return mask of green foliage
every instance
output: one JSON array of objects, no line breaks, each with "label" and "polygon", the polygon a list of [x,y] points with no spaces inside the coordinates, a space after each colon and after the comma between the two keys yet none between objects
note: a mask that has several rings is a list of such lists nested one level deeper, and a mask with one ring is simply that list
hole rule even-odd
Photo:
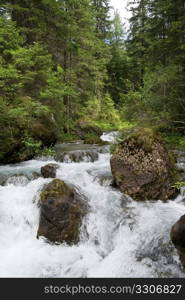
[{"label": "green foliage", "polygon": [[92,6],[94,10],[94,14],[96,19],[95,25],[96,29],[96,33],[99,39],[104,40],[108,37],[111,23],[109,13],[110,5],[109,0],[92,0]]},{"label": "green foliage", "polygon": [[43,149],[39,149],[38,154],[38,155],[50,157],[54,157],[56,153],[55,149],[52,147],[44,147]]},{"label": "green foliage", "polygon": [[185,108],[185,99],[184,70],[183,66],[185,61],[185,57],[182,49],[184,49],[183,27],[185,23],[184,14],[184,6],[183,1],[179,0],[177,3],[172,0],[141,0],[139,1],[134,1],[135,6],[130,1],[130,8],[133,13],[130,22],[130,33],[127,42],[127,53],[129,57],[129,79],[131,83],[130,90],[122,95],[122,109],[124,116],[130,120],[135,118],[141,125],[157,126],[161,128],[165,128],[172,131],[175,129],[183,134],[185,129],[184,122]]},{"label": "green foliage", "polygon": [[36,154],[38,154],[40,151],[42,143],[39,141],[35,141],[32,137],[26,136],[25,136],[22,142],[23,142],[24,145],[27,151],[33,155]]},{"label": "green foliage", "polygon": [[120,107],[121,113],[123,117],[132,122],[137,120],[139,118],[140,120],[140,115],[143,114],[143,106],[144,104],[142,100],[142,96],[141,91],[136,91],[130,90],[128,93],[124,94],[121,95],[122,104]]},{"label": "green foliage", "polygon": [[171,149],[175,149],[184,150],[185,148],[185,136],[177,134],[178,133],[172,133],[168,132],[166,133],[162,133],[162,135],[164,139],[166,142],[167,146]]},{"label": "green foliage", "polygon": [[[47,127],[48,120],[52,118],[52,111],[56,105],[56,119],[63,109],[63,96],[65,92],[65,85],[61,83],[61,75],[62,71],[60,67],[54,72],[53,67],[52,57],[42,45],[38,43],[28,46],[23,46],[23,40],[15,26],[15,22],[0,16],[1,29],[0,30],[1,49],[0,72],[0,106],[1,110],[0,126],[5,129],[1,134],[2,144],[0,148],[0,155],[2,160],[6,157],[11,160],[11,155],[15,157],[13,160],[26,159],[26,152],[29,158],[37,153],[46,142],[47,146],[49,142],[35,138],[31,132],[37,121],[43,123],[43,126]],[[18,152],[16,157],[16,149],[20,149],[21,157]],[[53,97],[52,103],[50,99]],[[54,129],[51,127],[50,131]],[[9,155],[10,152],[14,154]]]},{"label": "green foliage", "polygon": [[115,106],[115,105],[109,94],[106,94],[102,100],[101,105],[101,110],[99,118],[100,122],[104,122],[109,124],[111,126],[115,126],[116,124],[119,128],[120,122],[119,114]]},{"label": "green foliage", "polygon": [[91,98],[87,103],[85,108],[81,110],[81,116],[83,119],[96,125],[104,130],[112,130],[116,129],[116,130],[122,127],[122,122],[121,124],[120,116],[118,111],[115,107],[115,104],[108,93],[103,96],[105,97],[99,99],[99,98],[95,97]]},{"label": "green foliage", "polygon": [[185,187],[185,182],[177,182],[173,185],[172,186],[172,187],[178,190],[179,190],[183,187]]},{"label": "green foliage", "polygon": [[84,142],[87,144],[101,144],[102,142],[98,136],[94,133],[86,133],[84,136]]},{"label": "green foliage", "polygon": [[170,65],[166,67],[158,66],[155,71],[146,73],[144,77],[143,98],[143,103],[144,101],[146,111],[152,111],[155,116],[156,122],[162,121],[164,125],[168,126],[168,124],[174,126],[173,121],[181,121],[181,115],[183,107],[184,99],[184,95],[182,95],[182,68],[176,65]]},{"label": "green foliage", "polygon": [[[25,159],[24,151],[29,153],[28,157],[37,153],[39,149],[53,145],[58,137],[62,142],[80,138],[75,134],[75,127],[80,120],[100,127],[104,130],[114,130],[128,128],[139,124],[145,127],[150,126],[159,130],[178,133],[180,137],[173,142],[168,136],[169,143],[177,143],[180,147],[184,147],[185,117],[185,99],[184,70],[185,56],[184,27],[185,23],[184,12],[184,4],[182,0],[148,0],[130,1],[130,9],[133,13],[130,22],[130,29],[128,33],[124,34],[124,27],[117,11],[110,22],[109,0],[60,0],[56,1],[46,0],[32,1],[10,0],[1,2],[0,21],[0,126],[5,129],[0,134],[1,141],[0,152],[1,161],[6,162],[10,159],[21,160],[16,153],[21,153],[21,158]],[[87,141],[96,142],[98,138],[90,133],[86,137]]]},{"label": "green foliage", "polygon": [[5,17],[0,17],[0,52],[2,61],[6,60],[10,58],[11,58],[11,53],[10,53],[12,49],[14,50],[19,48],[19,46],[23,43],[23,39],[19,33],[19,32],[16,27],[16,24]]},{"label": "green foliage", "polygon": [[96,98],[98,97],[95,97],[91,98],[87,101],[86,106],[85,108],[82,108],[82,116],[85,116],[87,119],[96,121],[98,120],[101,113],[101,104],[100,99]]},{"label": "green foliage", "polygon": [[107,66],[108,73],[107,88],[110,94],[112,99],[116,104],[117,106],[122,103],[121,102],[121,95],[129,90],[128,81],[129,83],[129,58],[126,50],[124,38],[125,40],[125,37],[124,28],[119,15],[117,11],[116,11],[114,15],[114,18],[112,22],[112,25],[110,33],[110,48],[111,58]]},{"label": "green foliage", "polygon": [[60,133],[59,138],[58,136],[58,141],[62,143],[68,143],[79,140],[79,138],[76,134],[70,133]]}]

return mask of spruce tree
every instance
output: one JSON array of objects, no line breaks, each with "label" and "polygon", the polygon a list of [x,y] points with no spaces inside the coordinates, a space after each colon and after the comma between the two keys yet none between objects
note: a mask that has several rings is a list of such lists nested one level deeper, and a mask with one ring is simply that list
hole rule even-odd
[{"label": "spruce tree", "polygon": [[112,24],[109,41],[109,46],[111,55],[111,59],[108,64],[107,66],[108,72],[108,78],[107,87],[110,94],[113,100],[117,106],[121,104],[122,100],[122,94],[127,93],[128,89],[129,75],[128,65],[129,63],[125,45],[125,36],[124,27],[121,21],[121,19],[118,12],[116,11],[113,19]]}]

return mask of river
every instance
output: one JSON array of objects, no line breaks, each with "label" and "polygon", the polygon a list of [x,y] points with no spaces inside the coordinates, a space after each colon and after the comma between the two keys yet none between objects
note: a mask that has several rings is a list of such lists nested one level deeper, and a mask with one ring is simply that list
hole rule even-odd
[{"label": "river", "polygon": [[[27,177],[34,172],[39,172],[41,167],[47,163],[56,162],[50,157],[46,162],[41,158],[13,165],[0,166],[0,176],[8,176],[15,174],[23,174],[18,177],[11,177],[0,187],[0,277],[132,277],[185,277],[184,272],[175,249],[171,243],[169,234],[171,227],[185,212],[185,206],[181,196],[174,201],[153,201],[137,202],[121,194],[118,190],[111,186],[110,153],[98,153],[98,160],[92,162],[84,161],[76,163],[72,162],[60,163],[57,172],[57,177],[76,186],[87,197],[90,209],[88,214],[83,221],[80,241],[77,245],[69,246],[65,244],[57,245],[50,244],[43,238],[37,239],[36,237],[39,221],[39,209],[38,204],[39,194],[44,184],[52,180],[40,177],[29,181]],[[103,134],[102,139],[112,142],[114,141],[115,133]]]}]

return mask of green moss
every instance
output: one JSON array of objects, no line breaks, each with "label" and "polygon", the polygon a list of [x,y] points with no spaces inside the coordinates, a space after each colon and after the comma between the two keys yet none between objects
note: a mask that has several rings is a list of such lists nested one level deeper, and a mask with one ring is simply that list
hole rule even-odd
[{"label": "green moss", "polygon": [[99,127],[104,131],[114,131],[121,130],[119,131],[126,129],[130,129],[135,127],[135,125],[136,124],[125,121],[121,121],[116,124],[112,125],[111,123],[110,125],[110,122],[97,121],[96,123],[95,121],[95,125]]},{"label": "green moss", "polygon": [[174,186],[173,184],[172,187],[177,189],[178,190],[179,190],[183,187],[185,187],[185,182],[179,181],[180,182],[175,182]]},{"label": "green moss", "polygon": [[46,147],[42,149],[39,153],[39,155],[44,156],[53,156],[53,158],[56,154],[56,152],[54,148],[52,147]]},{"label": "green moss", "polygon": [[62,133],[59,135],[58,142],[65,143],[63,142],[69,143],[74,141],[79,140],[79,136],[77,134],[69,133]]},{"label": "green moss", "polygon": [[51,182],[51,183],[47,185],[46,189],[43,190],[41,194],[41,201],[45,201],[48,197],[48,196],[52,197],[56,197],[64,195],[71,195],[73,192],[73,190],[67,185],[62,181],[58,179],[56,179]]},{"label": "green moss", "polygon": [[184,135],[174,134],[176,133],[171,133],[167,132],[169,133],[163,133],[162,135],[169,149],[185,150],[185,137]]}]

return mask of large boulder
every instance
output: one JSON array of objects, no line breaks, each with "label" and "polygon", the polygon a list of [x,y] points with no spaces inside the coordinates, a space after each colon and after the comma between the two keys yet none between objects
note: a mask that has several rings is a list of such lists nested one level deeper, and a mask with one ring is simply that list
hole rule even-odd
[{"label": "large boulder", "polygon": [[42,167],[41,168],[41,173],[44,178],[56,178],[56,172],[59,167],[59,165],[52,163],[46,165]]},{"label": "large boulder", "polygon": [[171,233],[171,239],[174,245],[177,249],[180,259],[181,262],[184,267],[185,267],[185,215],[184,215],[172,226]]},{"label": "large boulder", "polygon": [[52,242],[56,242],[60,243],[65,242],[69,244],[77,243],[79,240],[79,230],[82,223],[82,219],[85,215],[87,211],[87,205],[84,198],[72,187],[68,185],[60,179],[55,179],[45,187],[41,193],[40,200],[41,208],[40,221],[38,230],[37,237],[43,236]]},{"label": "large boulder", "polygon": [[138,130],[123,140],[118,146],[111,159],[111,168],[115,184],[119,187],[121,191],[136,200],[165,200],[174,198],[177,193],[175,189],[171,187],[175,180],[175,165],[172,161],[168,152],[160,137],[151,130],[149,129],[138,129]]}]

